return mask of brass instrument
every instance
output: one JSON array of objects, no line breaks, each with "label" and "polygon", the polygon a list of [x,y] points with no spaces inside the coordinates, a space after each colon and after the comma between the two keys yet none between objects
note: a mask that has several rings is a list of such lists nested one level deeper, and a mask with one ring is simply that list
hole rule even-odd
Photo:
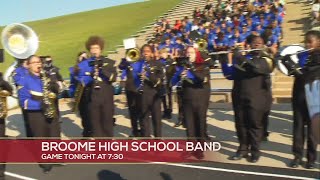
[{"label": "brass instrument", "polygon": [[[294,72],[300,74],[302,74],[301,70],[302,68],[301,66],[300,68],[298,54],[303,53],[305,53],[313,50],[313,48],[309,49],[306,49],[305,47],[295,44],[297,45],[290,45],[286,47],[279,53],[279,57],[276,58],[278,69],[284,74],[288,76],[293,76]],[[285,58],[285,56],[288,56],[288,59]]]},{"label": "brass instrument", "polygon": [[57,97],[56,94],[50,91],[49,91],[48,87],[49,88],[50,79],[46,76],[46,72],[43,70],[41,70],[41,80],[43,84],[43,102],[46,106],[44,110],[44,113],[45,117],[50,119],[57,118],[57,110],[56,106],[55,101]]},{"label": "brass instrument", "polygon": [[206,40],[204,39],[200,39],[196,41],[196,45],[199,51],[207,51],[208,44]]},{"label": "brass instrument", "polygon": [[7,105],[7,96],[10,96],[10,92],[9,91],[0,89],[0,119],[3,119],[7,117],[8,110]]},{"label": "brass instrument", "polygon": [[14,23],[7,26],[3,29],[1,38],[4,49],[11,55],[19,59],[25,59],[32,55],[37,51],[38,47],[38,43],[39,41],[37,36],[35,32],[29,27],[23,24]]},{"label": "brass instrument", "polygon": [[130,49],[129,49],[126,51],[126,55],[125,56],[127,61],[131,63],[133,63],[139,60],[141,56],[140,51],[138,48],[132,48]]},{"label": "brass instrument", "polygon": [[74,103],[71,110],[72,112],[77,113],[78,111],[79,106],[81,99],[82,96],[84,91],[85,86],[81,83],[79,82],[77,85],[76,89],[75,90],[74,99]]},{"label": "brass instrument", "polygon": [[[14,23],[7,26],[2,30],[1,37],[1,42],[4,49],[12,56],[18,59],[25,59],[34,54],[37,50],[39,45],[39,41],[37,36],[35,32],[29,27],[23,24]],[[13,108],[17,106],[18,106],[17,93],[17,89],[14,82],[13,77],[15,69],[16,69],[17,61],[14,61],[12,65],[8,68],[4,74],[4,80],[8,82],[13,88],[12,97],[8,97],[7,102],[8,100],[8,108]]]}]

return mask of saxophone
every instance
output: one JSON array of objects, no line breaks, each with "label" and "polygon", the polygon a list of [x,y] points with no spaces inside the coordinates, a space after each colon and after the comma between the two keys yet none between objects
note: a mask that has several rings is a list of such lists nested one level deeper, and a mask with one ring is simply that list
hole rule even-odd
[{"label": "saxophone", "polygon": [[78,109],[80,102],[84,89],[84,85],[80,82],[79,81],[75,90],[74,99],[74,103],[72,107],[72,110],[71,111],[75,113],[79,110]]},{"label": "saxophone", "polygon": [[7,107],[7,96],[11,95],[10,94],[10,92],[6,90],[2,90],[0,87],[0,119],[3,119],[7,117],[8,110]]},{"label": "saxophone", "polygon": [[51,118],[56,118],[57,116],[57,110],[56,106],[55,101],[57,97],[56,94],[50,91],[49,90],[49,84],[50,80],[49,79],[46,75],[45,71],[42,70],[41,73],[41,80],[43,84],[43,102],[46,106],[45,105],[44,113],[45,117],[50,119]]}]

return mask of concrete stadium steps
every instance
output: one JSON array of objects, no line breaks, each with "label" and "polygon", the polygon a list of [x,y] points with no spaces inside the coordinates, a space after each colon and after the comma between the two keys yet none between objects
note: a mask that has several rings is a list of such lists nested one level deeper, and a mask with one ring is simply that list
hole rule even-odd
[{"label": "concrete stadium steps", "polygon": [[[310,22],[311,5],[304,1],[288,0],[286,4],[286,13],[283,26],[284,39],[283,39],[281,44],[282,46],[287,45],[298,44],[302,44],[304,39],[304,34],[307,30]],[[291,95],[293,84],[294,78],[286,76],[277,70],[275,70],[275,74],[272,78],[273,82],[273,96],[275,102],[291,102]]]},{"label": "concrete stadium steps", "polygon": [[288,82],[278,82],[275,84],[273,86],[274,89],[280,88],[281,89],[291,89],[293,85],[292,81]]}]

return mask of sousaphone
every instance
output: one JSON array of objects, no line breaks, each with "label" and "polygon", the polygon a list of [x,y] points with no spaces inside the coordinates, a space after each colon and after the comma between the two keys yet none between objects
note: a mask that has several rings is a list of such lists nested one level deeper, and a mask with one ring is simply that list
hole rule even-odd
[{"label": "sousaphone", "polygon": [[[15,23],[14,23],[5,27],[2,32],[1,37],[1,42],[3,47],[9,54],[17,59],[25,59],[32,55],[34,55],[38,49],[39,45],[39,42],[38,37],[34,31],[29,27],[23,24]],[[17,106],[18,105],[16,88],[13,79],[13,73],[16,67],[18,62],[14,61],[12,65],[8,68],[4,74],[4,79],[10,83],[12,85],[13,89],[13,93],[12,97],[8,97],[8,107],[9,109]]]}]

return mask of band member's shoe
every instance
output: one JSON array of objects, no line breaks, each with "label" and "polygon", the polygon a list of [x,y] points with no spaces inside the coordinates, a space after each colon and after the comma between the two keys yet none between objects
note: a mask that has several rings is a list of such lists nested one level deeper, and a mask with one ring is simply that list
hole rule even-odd
[{"label": "band member's shoe", "polygon": [[168,113],[167,115],[167,119],[171,119],[172,117],[171,113]]},{"label": "band member's shoe", "polygon": [[65,163],[59,163],[57,164],[53,164],[53,166],[60,167],[68,165]]},{"label": "band member's shoe", "polygon": [[252,155],[250,159],[251,164],[252,163],[255,163],[259,161],[260,157],[259,155]]},{"label": "band member's shoe", "polygon": [[128,137],[141,137],[141,131],[139,130],[137,131],[133,131],[131,135]]},{"label": "band member's shoe", "polygon": [[82,137],[92,137],[92,131],[83,131],[82,135],[84,136]]},{"label": "band member's shoe", "polygon": [[267,142],[268,140],[268,136],[264,136],[262,139],[262,141]]},{"label": "band member's shoe", "polygon": [[200,159],[198,160],[203,159],[204,159],[204,153],[201,151],[195,151],[193,154],[195,158]]},{"label": "band member's shoe", "polygon": [[212,141],[213,140],[206,132],[205,134],[205,140],[208,141]]},{"label": "band member's shoe", "polygon": [[314,169],[315,167],[315,162],[309,162],[309,160],[306,164],[306,167],[304,168],[309,169]]},{"label": "band member's shoe", "polygon": [[296,168],[300,165],[302,161],[301,158],[296,157],[291,161],[290,166],[290,167],[295,168]]},{"label": "band member's shoe", "polygon": [[113,126],[116,126],[116,118],[113,118]]},{"label": "band member's shoe", "polygon": [[41,169],[42,167],[43,173],[48,174],[52,169],[52,165],[40,165]]},{"label": "band member's shoe", "polygon": [[162,116],[163,119],[171,119],[172,117],[171,112],[172,114],[172,110],[168,109],[166,110],[165,110]]},{"label": "band member's shoe", "polygon": [[248,154],[247,153],[243,153],[237,152],[237,153],[229,158],[231,160],[241,160],[243,158],[247,158],[248,156]]},{"label": "band member's shoe", "polygon": [[175,127],[181,127],[179,126],[183,125],[183,123],[180,119],[174,126]]}]

